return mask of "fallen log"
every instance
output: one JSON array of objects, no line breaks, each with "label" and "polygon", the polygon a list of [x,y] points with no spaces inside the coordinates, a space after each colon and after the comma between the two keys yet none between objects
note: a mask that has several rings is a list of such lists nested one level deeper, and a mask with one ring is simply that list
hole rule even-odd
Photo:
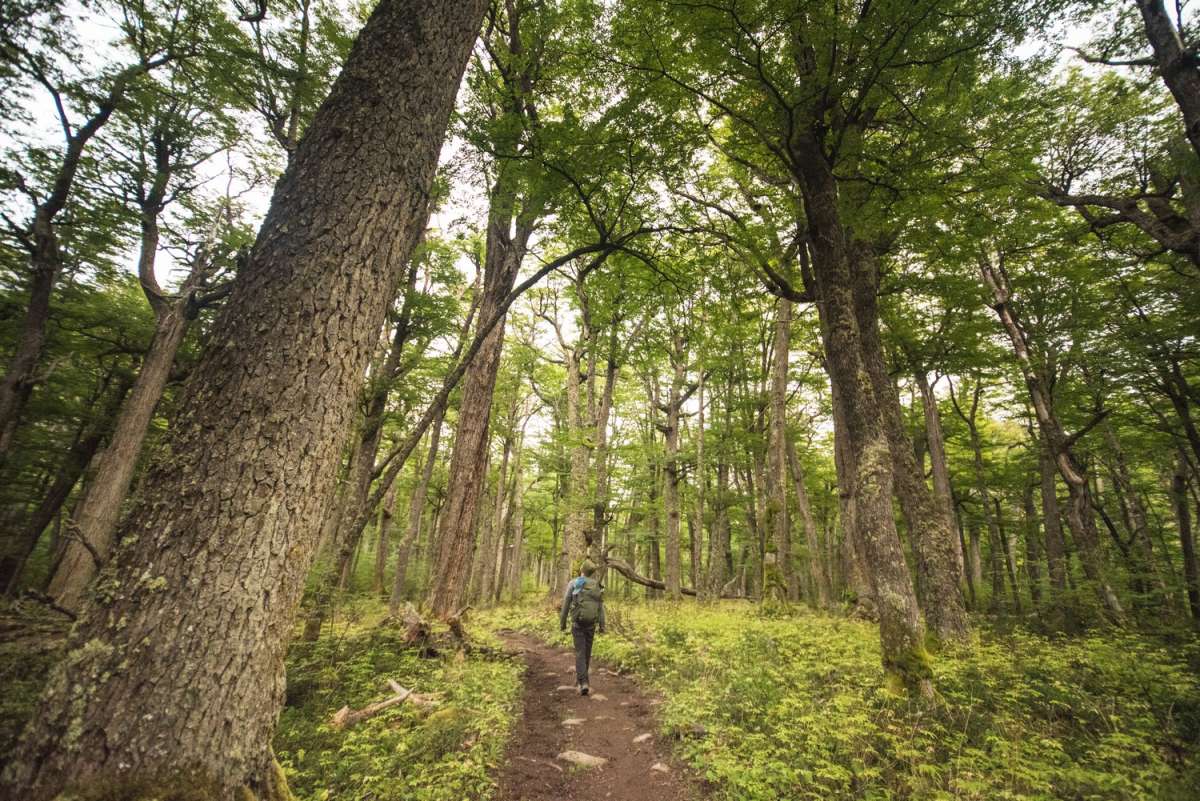
[{"label": "fallen log", "polygon": [[[629,580],[637,584],[653,589],[665,591],[666,587],[665,582],[639,575],[634,568],[619,558],[603,557],[602,566],[611,568]],[[731,599],[750,600],[747,596],[730,594],[723,591],[720,597],[724,599]],[[681,587],[680,592],[684,595],[695,597],[698,593],[695,589],[687,587]]]},{"label": "fallen log", "polygon": [[434,699],[416,693],[412,690],[403,687],[390,678],[387,682],[394,695],[389,698],[371,704],[358,710],[353,710],[348,706],[344,706],[331,716],[330,725],[335,730],[342,730],[370,718],[387,709],[406,702],[423,707],[433,706],[437,703]]}]

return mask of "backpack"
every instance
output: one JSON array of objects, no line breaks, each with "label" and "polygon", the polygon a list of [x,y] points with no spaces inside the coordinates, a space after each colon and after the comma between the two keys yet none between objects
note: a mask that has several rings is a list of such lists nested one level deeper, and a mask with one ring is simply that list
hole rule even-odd
[{"label": "backpack", "polygon": [[595,579],[580,577],[572,585],[572,619],[575,623],[586,626],[594,625],[599,619],[602,600],[602,590],[599,584]]}]

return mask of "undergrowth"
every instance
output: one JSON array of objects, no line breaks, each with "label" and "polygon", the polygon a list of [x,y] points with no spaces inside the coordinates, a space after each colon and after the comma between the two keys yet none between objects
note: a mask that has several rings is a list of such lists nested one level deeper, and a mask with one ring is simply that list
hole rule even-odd
[{"label": "undergrowth", "polygon": [[[273,745],[297,801],[340,799],[359,801],[456,801],[490,798],[493,788],[492,777],[510,731],[520,697],[520,663],[451,653],[432,659],[420,657],[416,649],[403,644],[403,629],[376,625],[382,610],[370,607],[361,610],[314,643],[294,642],[287,658],[288,696]],[[429,711],[405,702],[341,732],[330,726],[330,718],[343,704],[357,709],[390,696],[387,679],[424,695],[434,695],[439,703]],[[496,645],[487,633],[468,627],[473,640]]]},{"label": "undergrowth", "polygon": [[[730,604],[710,607],[659,603],[610,606],[607,636],[597,636],[594,656],[633,671],[665,696],[661,723],[668,733],[680,733],[679,751],[722,798],[739,801],[860,799],[1149,801],[1200,799],[1200,684],[1194,667],[1200,662],[1197,644],[1167,648],[1135,634],[1107,631],[1093,636],[1051,638],[1018,632],[980,634],[970,644],[944,650],[933,663],[938,698],[933,704],[914,702],[886,691],[875,625],[801,612],[793,615]],[[490,625],[526,628],[569,648],[555,616],[543,609],[506,610],[489,618]]]}]

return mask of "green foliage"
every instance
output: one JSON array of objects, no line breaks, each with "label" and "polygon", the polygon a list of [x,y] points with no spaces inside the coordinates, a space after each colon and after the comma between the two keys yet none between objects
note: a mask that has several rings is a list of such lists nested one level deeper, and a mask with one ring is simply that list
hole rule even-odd
[{"label": "green foliage", "polygon": [[[288,696],[275,741],[275,751],[297,801],[361,798],[400,801],[453,801],[491,796],[491,775],[509,734],[519,698],[520,668],[516,663],[471,657],[420,658],[417,649],[404,645],[402,629],[376,625],[380,610],[369,608],[356,624],[335,626],[335,633],[312,643],[295,642],[287,658]],[[403,703],[345,730],[337,731],[328,724],[333,714],[344,705],[357,709],[390,696],[387,679],[439,700],[432,713]]]},{"label": "green foliage", "polygon": [[[1200,643],[1169,649],[1131,633],[1069,639],[983,632],[972,644],[946,650],[932,667],[939,696],[933,704],[907,700],[886,690],[876,631],[871,624],[823,616],[765,616],[742,604],[712,607],[644,605],[609,609],[609,635],[596,638],[596,657],[635,671],[665,695],[661,724],[667,732],[688,732],[701,725],[705,736],[681,740],[680,752],[727,800],[766,801],[773,799],[1181,799],[1195,798],[1200,779],[1195,747],[1200,743],[1200,687],[1194,667],[1200,662]],[[534,629],[547,639],[561,638],[548,614],[512,613],[502,622]]]}]

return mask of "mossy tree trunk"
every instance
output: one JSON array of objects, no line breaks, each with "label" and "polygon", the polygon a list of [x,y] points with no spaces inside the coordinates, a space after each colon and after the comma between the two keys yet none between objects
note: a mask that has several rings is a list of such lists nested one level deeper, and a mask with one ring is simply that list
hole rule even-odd
[{"label": "mossy tree trunk", "polygon": [[417,239],[456,90],[483,16],[483,0],[383,0],[377,5],[281,180],[248,263],[239,273],[213,339],[186,386],[165,457],[154,463],[120,535],[121,546],[102,575],[68,642],[68,655],[54,672],[3,777],[3,796],[45,801],[74,788],[164,786],[183,781],[215,798],[284,798],[288,793],[269,749],[284,691],[283,657],[350,426],[353,406],[389,303]]}]

